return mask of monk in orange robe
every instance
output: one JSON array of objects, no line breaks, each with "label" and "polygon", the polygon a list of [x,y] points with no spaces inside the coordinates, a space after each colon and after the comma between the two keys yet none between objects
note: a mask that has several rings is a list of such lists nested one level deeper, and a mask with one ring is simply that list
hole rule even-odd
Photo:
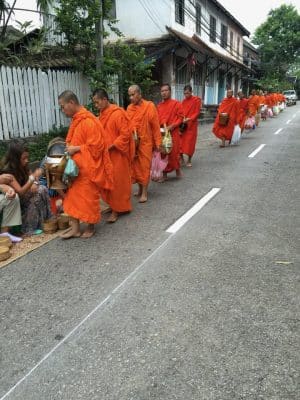
[{"label": "monk in orange robe", "polygon": [[118,218],[118,213],[128,212],[132,210],[131,201],[131,160],[134,153],[134,143],[129,130],[128,119],[125,110],[109,102],[109,98],[107,92],[102,89],[98,89],[93,92],[93,101],[95,108],[101,112],[99,118],[104,130],[104,138],[109,150],[110,157],[113,167],[114,188],[110,191],[105,190],[101,191],[101,195],[104,201],[109,205],[112,210],[107,222],[114,223]]},{"label": "monk in orange robe", "polygon": [[[239,114],[239,103],[237,99],[233,97],[233,92],[230,88],[227,91],[227,97],[223,99],[218,109],[218,111],[213,127],[212,131],[217,138],[221,139],[222,143],[219,147],[225,147],[226,140],[230,142],[232,137],[235,125],[238,124]],[[220,116],[221,112],[227,114],[227,123],[223,125],[220,121],[221,121]]]},{"label": "monk in orange robe", "polygon": [[171,132],[172,138],[172,149],[168,157],[168,162],[167,166],[164,171],[164,178],[167,179],[167,173],[172,172],[174,169],[176,172],[176,177],[181,179],[182,175],[180,165],[180,141],[179,126],[182,122],[184,117],[184,113],[182,105],[180,102],[174,99],[171,99],[171,88],[169,84],[163,84],[161,87],[161,92],[162,102],[159,103],[157,107],[159,118],[160,125],[163,127],[166,125],[167,129]]},{"label": "monk in orange robe", "polygon": [[189,84],[184,87],[184,95],[185,97],[182,102],[182,105],[184,113],[184,118],[183,122],[185,127],[181,135],[181,146],[180,150],[182,163],[184,163],[184,154],[188,155],[188,160],[186,164],[187,167],[192,167],[191,159],[195,151],[196,143],[197,139],[198,121],[199,114],[202,106],[202,102],[200,98],[192,95],[192,88]]},{"label": "monk in orange robe", "polygon": [[[71,186],[66,193],[63,204],[64,210],[71,218],[71,229],[63,233],[61,237],[65,239],[73,237],[79,237],[90,238],[95,232],[95,224],[99,222],[101,217],[100,208],[100,190],[104,189],[111,190],[113,187],[113,171],[107,148],[104,141],[102,125],[96,117],[79,104],[77,96],[72,91],[66,91],[61,93],[58,99],[59,104],[63,113],[72,119],[66,139],[66,149],[79,168],[79,174],[74,180]],[[85,230],[81,235],[79,221],[87,223]]]},{"label": "monk in orange robe", "polygon": [[251,92],[251,96],[249,97],[248,106],[249,114],[252,118],[254,115],[255,119],[255,123],[257,127],[259,123],[258,113],[260,113],[260,99],[255,89],[254,88]]},{"label": "monk in orange robe", "polygon": [[245,98],[243,91],[239,91],[237,95],[238,95],[239,101],[239,107],[238,124],[240,125],[241,131],[242,132],[243,132],[245,124],[245,122],[248,116],[248,100],[249,99]]},{"label": "monk in orange robe", "polygon": [[139,184],[139,189],[137,195],[140,203],[146,202],[148,198],[148,187],[150,179],[150,173],[153,149],[159,150],[161,145],[161,137],[159,121],[157,111],[153,102],[143,99],[140,87],[137,85],[133,85],[129,87],[128,92],[131,104],[127,107],[127,115],[129,119],[129,124],[130,132],[135,136],[136,142],[136,152],[132,165],[132,182]]},{"label": "monk in orange robe", "polygon": [[264,93],[261,89],[258,93],[259,98],[260,106],[265,105],[265,98]]}]

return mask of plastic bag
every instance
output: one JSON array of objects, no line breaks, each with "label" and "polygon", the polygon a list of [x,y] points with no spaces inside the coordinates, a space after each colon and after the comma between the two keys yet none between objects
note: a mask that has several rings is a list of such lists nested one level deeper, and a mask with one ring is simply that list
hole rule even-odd
[{"label": "plastic bag", "polygon": [[268,113],[268,117],[273,117],[273,112],[271,108],[268,108],[267,113]]},{"label": "plastic bag", "polygon": [[75,162],[67,152],[66,156],[67,162],[64,171],[62,181],[68,185],[70,185],[72,181],[73,180],[78,176],[79,172],[78,166],[77,166]]},{"label": "plastic bag", "polygon": [[238,123],[237,125],[235,125],[233,133],[230,144],[233,145],[237,145],[239,143],[241,136],[241,129]]},{"label": "plastic bag", "polygon": [[253,129],[253,128],[255,124],[255,118],[253,117],[248,117],[245,122],[244,127],[246,129]]},{"label": "plastic bag", "polygon": [[151,179],[154,181],[159,181],[163,176],[163,172],[167,165],[168,161],[168,157],[166,155],[166,157],[162,159],[159,151],[154,151],[153,154],[151,166]]},{"label": "plastic bag", "polygon": [[162,150],[164,154],[169,154],[171,152],[173,144],[172,139],[172,138],[171,134],[169,130],[165,129],[165,133],[162,139]]}]

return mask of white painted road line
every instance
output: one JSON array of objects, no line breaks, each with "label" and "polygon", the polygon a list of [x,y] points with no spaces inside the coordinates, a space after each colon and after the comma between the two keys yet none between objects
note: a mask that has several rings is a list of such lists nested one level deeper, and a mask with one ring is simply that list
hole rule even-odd
[{"label": "white painted road line", "polygon": [[199,211],[221,190],[220,188],[213,188],[193,206],[181,217],[165,231],[168,233],[174,234],[175,233],[187,222]]},{"label": "white painted road line", "polygon": [[266,144],[262,144],[247,157],[249,158],[254,158],[257,153],[263,149]]},{"label": "white painted road line", "polygon": [[144,266],[148,261],[162,249],[173,236],[174,235],[170,235],[139,265],[121,282],[118,286],[114,288],[108,296],[103,300],[87,315],[59,342],[36,364],[29,370],[27,374],[23,376],[20,380],[5,393],[0,399],[1,400],[7,399],[15,390],[18,387],[24,382],[59,348],[83,325],[97,312],[98,312],[111,300],[118,295],[121,289],[127,284],[133,281]]},{"label": "white painted road line", "polygon": [[282,130],[284,128],[281,128],[277,130],[274,134],[275,135],[279,134]]},{"label": "white painted road line", "polygon": [[290,120],[289,120],[285,123],[288,124],[292,121]]}]

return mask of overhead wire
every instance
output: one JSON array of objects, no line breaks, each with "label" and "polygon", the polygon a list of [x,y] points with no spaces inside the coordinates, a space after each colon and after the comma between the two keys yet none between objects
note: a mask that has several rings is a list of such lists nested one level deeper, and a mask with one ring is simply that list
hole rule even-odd
[{"label": "overhead wire", "polygon": [[154,19],[151,14],[151,12],[143,2],[143,0],[139,0],[140,5],[141,5],[146,12],[149,17],[158,29],[163,33],[164,33],[164,32],[161,28],[159,24]]}]

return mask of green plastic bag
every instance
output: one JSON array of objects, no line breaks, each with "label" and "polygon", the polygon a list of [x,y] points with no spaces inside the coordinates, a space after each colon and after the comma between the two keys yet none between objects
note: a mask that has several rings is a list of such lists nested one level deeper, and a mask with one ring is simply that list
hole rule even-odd
[{"label": "green plastic bag", "polygon": [[79,173],[79,169],[75,162],[68,153],[66,153],[66,157],[67,161],[64,171],[63,176],[63,182],[69,186],[72,182],[78,175]]}]

